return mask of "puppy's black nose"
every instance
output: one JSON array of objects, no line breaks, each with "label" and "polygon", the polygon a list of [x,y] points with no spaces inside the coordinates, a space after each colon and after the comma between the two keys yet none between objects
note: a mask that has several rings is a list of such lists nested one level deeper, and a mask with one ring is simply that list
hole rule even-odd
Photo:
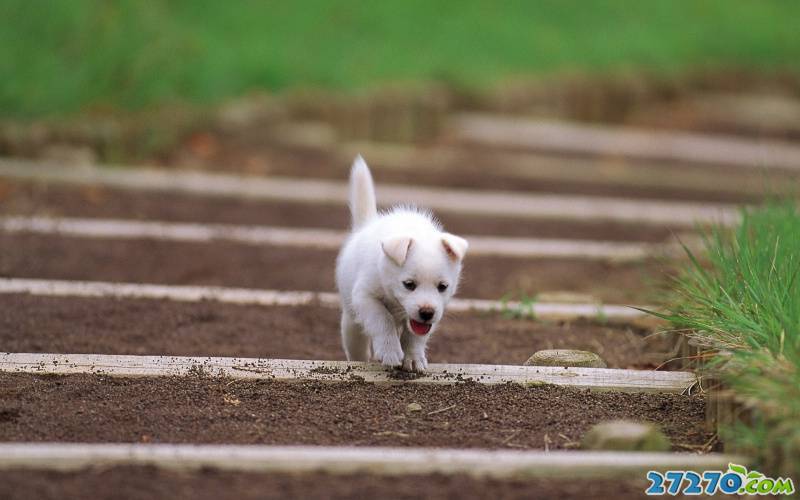
[{"label": "puppy's black nose", "polygon": [[420,318],[424,321],[430,321],[433,317],[435,313],[435,309],[428,307],[421,307],[419,310],[419,314]]}]

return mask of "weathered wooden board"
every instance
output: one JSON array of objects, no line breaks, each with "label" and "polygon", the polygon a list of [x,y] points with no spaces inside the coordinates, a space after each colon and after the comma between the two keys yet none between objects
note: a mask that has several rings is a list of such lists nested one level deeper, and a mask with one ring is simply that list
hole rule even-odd
[{"label": "weathered wooden board", "polygon": [[[25,293],[44,296],[87,297],[103,297],[170,300],[184,302],[213,301],[225,303],[278,306],[318,305],[328,307],[340,307],[338,295],[330,292],[286,291],[250,289],[204,286],[184,286],[149,284],[28,279],[16,278],[0,278],[0,293]],[[601,318],[617,321],[641,320],[646,314],[630,306],[588,303],[558,303],[536,302],[524,307],[517,301],[502,302],[482,299],[453,299],[448,306],[448,312],[460,312],[479,311],[484,312],[523,309],[538,318]],[[638,306],[647,309],[655,309],[655,306]]]},{"label": "weathered wooden board", "polygon": [[386,368],[376,363],[245,358],[71,354],[0,353],[0,371],[42,374],[67,374],[88,373],[115,376],[183,376],[201,371],[205,373],[243,379],[314,380],[337,382],[355,380],[380,383],[413,383],[452,384],[469,381],[485,384],[515,383],[525,385],[551,384],[604,391],[685,393],[689,391],[698,383],[695,374],[688,372],[668,372],[637,370],[466,364],[431,364],[425,376],[412,377]]},{"label": "weathered wooden board", "polygon": [[464,474],[502,478],[547,477],[622,477],[643,478],[647,470],[726,470],[728,462],[749,463],[745,458],[715,454],[556,451],[550,452],[501,450],[497,451],[409,448],[243,446],[239,445],[101,444],[4,443],[0,445],[0,469],[74,470],[89,467],[107,467],[117,465],[149,465],[177,469],[197,469],[211,467],[220,469],[271,472],[290,472],[367,473],[389,475],[424,474]]},{"label": "weathered wooden board", "polygon": [[627,127],[615,127],[582,124],[559,121],[536,120],[495,115],[467,113],[457,117],[454,121],[457,137],[470,142],[488,145],[577,154],[587,154],[650,160],[664,160],[683,163],[704,164],[719,164],[753,170],[776,168],[791,170],[800,170],[800,147],[787,141],[743,139],[739,137],[695,134],[686,132],[645,130]]},{"label": "weathered wooden board", "polygon": [[[317,248],[335,250],[341,246],[347,237],[348,232],[326,229],[319,229],[211,224],[85,218],[2,216],[0,220],[0,230],[7,232],[73,236],[86,238],[149,239],[186,242],[230,241],[241,244]],[[595,260],[628,261],[668,255],[686,255],[681,246],[675,245],[629,242],[557,239],[497,237],[466,235],[470,244],[469,255],[538,258],[570,258]]]}]

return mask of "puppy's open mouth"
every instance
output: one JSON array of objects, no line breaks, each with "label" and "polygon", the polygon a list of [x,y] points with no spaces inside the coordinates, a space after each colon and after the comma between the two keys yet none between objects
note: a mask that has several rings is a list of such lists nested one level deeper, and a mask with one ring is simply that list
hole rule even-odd
[{"label": "puppy's open mouth", "polygon": [[417,321],[413,319],[409,319],[409,323],[412,331],[418,335],[426,335],[430,330],[432,326],[431,324],[423,323]]}]

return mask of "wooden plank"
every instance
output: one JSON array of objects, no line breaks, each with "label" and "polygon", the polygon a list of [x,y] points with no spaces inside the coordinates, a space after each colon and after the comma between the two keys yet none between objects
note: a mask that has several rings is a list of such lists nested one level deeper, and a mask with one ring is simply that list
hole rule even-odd
[{"label": "wooden plank", "polygon": [[[397,383],[406,379],[376,363],[248,358],[114,355],[79,354],[0,353],[0,372],[46,374],[99,374],[124,377],[183,376],[201,371],[205,373],[241,379],[314,380],[337,382],[356,380],[379,383]],[[434,364],[430,365],[426,374],[406,381],[412,383],[437,384],[453,384],[469,381],[484,384],[513,383],[532,386],[550,384],[603,391],[686,393],[697,385],[697,377],[692,373],[613,369],[520,366],[508,365],[454,364]]]},{"label": "wooden plank", "polygon": [[[149,239],[203,243],[219,240],[251,245],[268,245],[286,247],[305,247],[337,250],[346,239],[348,232],[320,228],[316,229],[261,226],[251,226],[109,219],[30,216],[0,216],[0,230],[12,233],[29,233],[94,238],[133,239]],[[538,258],[572,258],[596,260],[625,261],[639,260],[649,257],[686,254],[677,243],[672,245],[630,242],[529,238],[495,237],[465,235],[470,244],[469,255]]]},{"label": "wooden plank", "polygon": [[[737,169],[722,177],[714,170],[699,168],[695,165],[684,165],[676,176],[675,164],[655,161],[632,161],[618,157],[590,158],[578,156],[568,156],[544,152],[494,149],[489,155],[483,155],[483,162],[491,161],[492,174],[512,179],[541,181],[553,183],[585,183],[590,181],[592,185],[632,189],[663,188],[677,189],[697,195],[719,193],[741,196],[745,195],[760,196],[765,195],[765,177],[763,172]],[[370,142],[356,142],[339,145],[339,158],[344,164],[358,154],[370,159],[370,167],[378,178],[382,171],[399,171],[410,172],[423,168],[429,171],[452,172],[455,166],[463,166],[471,171],[475,171],[475,153],[462,147],[444,146],[420,148],[408,145]],[[773,171],[769,173],[770,189],[780,190],[796,181],[798,172]]]},{"label": "wooden plank", "polygon": [[[645,200],[592,196],[541,194],[461,189],[439,189],[378,183],[377,194],[379,202],[386,206],[409,203],[439,211],[491,216],[503,216],[523,218],[550,218],[587,221],[612,221],[693,228],[699,223],[733,224],[739,219],[738,207],[724,204]],[[103,168],[65,168],[52,164],[0,159],[0,177],[84,185],[102,185],[121,189],[187,193],[210,196],[264,199],[308,203],[346,205],[347,185],[343,182],[272,177],[253,177],[171,170]]]},{"label": "wooden plank", "polygon": [[743,457],[712,454],[621,452],[478,450],[411,448],[283,446],[239,445],[103,444],[33,443],[0,443],[0,469],[77,470],[89,467],[134,466],[149,465],[172,469],[191,470],[206,468],[260,472],[307,472],[322,471],[334,474],[364,473],[386,475],[431,474],[466,474],[477,477],[514,478],[558,477],[572,478],[615,477],[643,478],[647,470],[726,470],[729,462],[748,464],[749,460]]},{"label": "wooden plank", "polygon": [[654,131],[631,128],[581,124],[558,121],[550,121],[482,114],[462,114],[454,120],[455,134],[462,140],[485,145],[567,153],[623,157],[647,160],[663,160],[682,163],[718,164],[753,170],[772,168],[791,170],[800,170],[800,147],[789,142],[773,140],[751,140],[728,136],[695,134],[671,131]]},{"label": "wooden plank", "polygon": [[[340,304],[338,294],[329,292],[291,291],[265,290],[204,286],[186,286],[86,281],[47,280],[14,278],[0,278],[0,293],[24,293],[43,296],[86,297],[104,297],[169,300],[185,302],[212,301],[244,305],[283,306],[315,305],[338,308]],[[581,303],[558,303],[538,302],[524,306],[517,301],[504,302],[480,299],[461,299],[455,298],[448,305],[448,312],[486,312],[510,310],[530,311],[534,317],[551,319],[590,318],[601,318],[617,321],[633,321],[643,319],[646,314],[630,306],[607,304]],[[655,306],[638,306],[647,309],[655,309]]]}]

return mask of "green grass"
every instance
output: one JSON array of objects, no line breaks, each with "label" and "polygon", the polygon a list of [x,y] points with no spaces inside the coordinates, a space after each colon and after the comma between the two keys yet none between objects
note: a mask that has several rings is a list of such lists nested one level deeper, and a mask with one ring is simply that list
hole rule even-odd
[{"label": "green grass", "polygon": [[713,66],[799,67],[800,61],[800,3],[793,0],[610,0],[482,1],[388,0],[380,3],[337,0],[260,1],[223,2],[207,0],[116,0],[3,0],[0,4],[0,115],[16,117],[33,117],[71,113],[87,107],[138,108],[181,100],[205,105],[255,89],[280,90],[301,87],[320,87],[349,90],[400,81],[441,81],[478,88],[515,76],[568,71],[613,71],[633,68],[664,71]]},{"label": "green grass", "polygon": [[740,401],[753,409],[755,418],[751,425],[729,429],[727,438],[752,453],[761,456],[767,466],[798,475],[800,471],[800,214],[795,203],[771,203],[762,208],[745,211],[740,225],[733,230],[716,229],[706,239],[707,264],[701,263],[693,257],[691,266],[677,280],[670,314],[663,315],[679,329],[685,329],[702,345],[715,355],[709,367],[718,371]]},{"label": "green grass", "polygon": [[504,317],[511,319],[528,319],[535,320],[536,318],[535,306],[538,300],[536,296],[529,296],[523,293],[519,299],[515,301],[517,304],[510,304],[513,298],[513,294],[509,293],[500,298],[501,307],[501,311]]}]

